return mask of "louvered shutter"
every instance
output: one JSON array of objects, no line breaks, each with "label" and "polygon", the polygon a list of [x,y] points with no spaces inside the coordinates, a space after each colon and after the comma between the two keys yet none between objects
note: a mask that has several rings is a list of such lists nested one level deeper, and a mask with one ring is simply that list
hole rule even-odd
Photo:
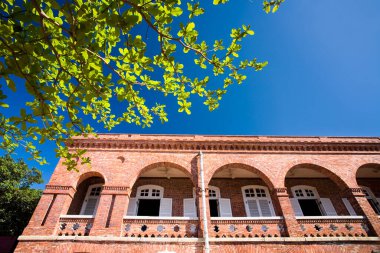
[{"label": "louvered shutter", "polygon": [[303,214],[302,210],[298,201],[298,199],[294,198],[290,198],[290,200],[293,210],[295,214],[295,216],[303,216]]},{"label": "louvered shutter", "polygon": [[272,216],[271,208],[270,204],[271,205],[270,201],[263,199],[259,200],[258,200],[260,208],[261,214],[261,216],[265,217],[269,217]]},{"label": "louvered shutter", "polygon": [[160,201],[160,205],[159,216],[164,217],[171,217],[172,215],[172,199],[170,198],[162,198]]},{"label": "louvered shutter", "polygon": [[193,198],[187,198],[183,200],[184,204],[184,217],[197,217],[197,212],[195,203],[195,199]]},{"label": "louvered shutter", "polygon": [[220,217],[232,217],[232,212],[231,208],[230,199],[222,198],[220,198],[219,201],[219,205]]},{"label": "louvered shutter", "polygon": [[260,216],[259,209],[258,205],[256,200],[251,200],[251,199],[246,201],[248,208],[249,212],[248,216],[253,217],[258,217]]},{"label": "louvered shutter", "polygon": [[99,197],[89,197],[87,200],[86,206],[83,213],[85,215],[94,215],[98,200]]},{"label": "louvered shutter", "polygon": [[351,216],[355,216],[357,215],[351,204],[347,198],[342,198],[342,200],[346,208]]},{"label": "louvered shutter", "polygon": [[328,198],[320,198],[321,203],[325,212],[326,216],[336,216],[337,214],[335,209],[330,199]]},{"label": "louvered shutter", "polygon": [[129,201],[129,203],[127,211],[127,216],[136,216],[137,212],[137,199],[135,198],[130,198]]}]

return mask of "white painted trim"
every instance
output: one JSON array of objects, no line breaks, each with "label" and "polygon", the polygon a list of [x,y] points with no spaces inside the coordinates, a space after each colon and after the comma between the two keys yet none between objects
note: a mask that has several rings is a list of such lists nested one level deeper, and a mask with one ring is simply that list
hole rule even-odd
[{"label": "white painted trim", "polygon": [[[248,204],[247,200],[255,200],[257,204],[258,210],[260,217],[264,217],[262,214],[262,209],[259,200],[267,200],[269,205],[270,213],[271,211],[271,216],[275,216],[275,213],[272,200],[269,192],[268,187],[259,185],[246,185],[241,188],[246,213],[247,217],[252,217],[250,213]],[[261,189],[265,191],[266,197],[258,197],[256,196],[257,194],[256,189]],[[247,197],[245,191],[247,189],[253,189],[255,196],[255,197]],[[267,217],[269,216],[264,216]]]},{"label": "white painted trim", "polygon": [[210,194],[209,196],[209,200],[212,199],[217,199],[221,198],[220,189],[218,187],[214,186],[209,186],[208,188],[209,192],[211,190],[215,191],[216,195],[216,197],[210,197]]},{"label": "white painted trim", "polygon": [[[305,185],[297,185],[292,187],[291,186],[292,195],[293,193],[293,198],[300,199],[315,199],[319,200],[320,198],[320,197],[316,188],[311,186]],[[314,194],[316,196],[307,196],[305,189],[309,190],[311,190]],[[301,190],[304,196],[296,196],[296,194],[295,190]]]},{"label": "white painted trim", "polygon": [[271,217],[211,217],[210,219],[215,221],[220,220],[239,220],[244,221],[257,220],[259,221],[264,220],[262,221],[269,220],[281,220],[284,218],[281,216],[273,216]]},{"label": "white painted trim", "polygon": [[151,216],[124,216],[123,219],[127,219],[140,220],[142,219],[147,220],[198,220],[198,218],[196,217],[187,217],[177,216],[169,217]]},{"label": "white painted trim", "polygon": [[86,219],[95,218],[95,215],[60,215],[60,218],[64,218],[77,219]]},{"label": "white painted trim", "polygon": [[[84,211],[85,211],[88,201],[89,198],[97,198],[97,200],[94,211],[93,210],[93,215],[95,215],[97,210],[98,205],[99,205],[101,193],[103,184],[91,184],[93,185],[89,185],[87,191],[85,198],[83,201],[82,206],[80,211],[80,215],[83,215]],[[94,197],[90,196],[91,190],[94,188],[98,188],[96,187],[101,187],[101,189],[99,195]]]},{"label": "white painted trim", "polygon": [[299,220],[317,219],[321,220],[338,219],[364,219],[364,216],[295,216],[296,219]]},{"label": "white painted trim", "polygon": [[[137,188],[136,197],[134,198],[141,199],[162,199],[164,196],[164,187],[156,185],[142,185]],[[152,190],[155,189],[160,190],[160,196],[152,196]],[[146,190],[144,189],[148,189],[148,196],[141,196],[141,190]]]},{"label": "white painted trim", "polygon": [[[17,240],[26,242],[31,241],[70,241],[74,242],[77,241],[100,242],[150,242],[154,243],[155,242],[160,243],[164,242],[181,243],[203,243],[205,239],[201,238],[154,238],[134,237],[94,236],[19,236]],[[279,242],[343,242],[347,241],[356,242],[380,242],[380,237],[277,237],[241,238],[237,238],[209,238],[210,242]]]}]

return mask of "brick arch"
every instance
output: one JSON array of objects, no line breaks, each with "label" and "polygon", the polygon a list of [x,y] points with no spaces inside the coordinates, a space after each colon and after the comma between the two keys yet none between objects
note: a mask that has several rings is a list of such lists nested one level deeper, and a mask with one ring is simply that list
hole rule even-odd
[{"label": "brick arch", "polygon": [[76,187],[74,188],[77,188],[81,183],[87,179],[91,178],[92,177],[99,177],[103,179],[105,184],[107,183],[107,179],[106,178],[102,173],[95,171],[89,171],[91,172],[86,172],[78,176],[78,177],[76,181]]},{"label": "brick arch", "polygon": [[172,162],[156,162],[146,166],[142,169],[139,172],[131,181],[130,186],[131,189],[141,175],[146,172],[153,169],[160,167],[165,167],[177,169],[185,173],[189,178],[194,186],[196,185],[194,182],[193,176],[192,175],[187,169],[182,166]]},{"label": "brick arch", "polygon": [[288,170],[287,170],[285,175],[283,178],[283,184],[285,187],[285,181],[289,172],[290,172],[295,169],[300,167],[305,168],[305,167],[308,168],[315,170],[325,175],[329,178],[342,190],[349,188],[349,187],[345,181],[333,172],[330,170],[322,166],[316,164],[310,163],[301,163],[293,166]]},{"label": "brick arch", "polygon": [[357,178],[357,175],[360,169],[363,169],[365,167],[374,167],[380,169],[380,163],[366,163],[361,165],[357,168],[357,169],[355,173],[355,178]]},{"label": "brick arch", "polygon": [[254,173],[258,175],[265,183],[270,190],[272,190],[274,189],[274,185],[267,175],[258,169],[250,165],[245,164],[241,163],[228,163],[230,164],[226,164],[216,169],[213,173],[211,177],[207,179],[207,183],[205,180],[205,186],[209,185],[210,182],[215,173],[221,170],[231,168],[237,168],[237,167]]},{"label": "brick arch", "polygon": [[75,188],[76,191],[71,201],[67,214],[71,214],[76,215],[80,214],[80,212],[86,196],[86,194],[90,186],[99,184],[100,185],[104,186],[105,184],[105,178],[101,173],[93,171],[89,172],[87,172],[80,175],[77,181],[77,184]]},{"label": "brick arch", "polygon": [[356,170],[355,174],[353,176],[355,177],[353,181],[356,182],[358,188],[360,184],[360,182],[359,184],[357,180],[358,178],[358,174],[359,170],[364,168],[365,167],[371,167],[375,168],[380,169],[380,163],[376,163],[370,162],[371,163],[366,163],[359,166]]}]

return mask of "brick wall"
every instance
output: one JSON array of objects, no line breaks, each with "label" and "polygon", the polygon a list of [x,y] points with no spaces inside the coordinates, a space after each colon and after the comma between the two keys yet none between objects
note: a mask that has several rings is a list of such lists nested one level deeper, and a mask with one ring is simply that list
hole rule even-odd
[{"label": "brick wall", "polygon": [[[88,185],[99,182],[100,178],[106,189],[101,197],[91,235],[117,237],[122,235],[122,217],[125,212],[129,197],[134,197],[138,186],[149,184],[159,185],[165,188],[164,197],[173,199],[173,216],[183,216],[183,198],[193,198],[193,186],[197,189],[197,202],[200,206],[200,168],[199,149],[204,150],[205,184],[220,187],[222,197],[231,199],[233,216],[246,216],[241,187],[248,185],[262,185],[268,187],[274,206],[276,215],[284,215],[292,236],[303,236],[295,231],[299,228],[286,193],[292,198],[290,187],[297,185],[307,185],[316,187],[320,196],[331,199],[339,215],[349,215],[341,199],[348,198],[358,214],[366,216],[374,235],[380,235],[380,223],[378,217],[360,191],[359,185],[369,186],[376,196],[380,198],[380,177],[356,180],[357,169],[380,165],[380,139],[374,138],[283,137],[207,136],[108,135],[101,135],[98,139],[77,139],[71,148],[88,148],[87,154],[92,162],[91,167],[84,165],[79,167],[79,172],[68,172],[62,160],[59,161],[46,189],[23,235],[28,236],[32,235],[51,236],[57,234],[60,214],[79,214]],[[16,252],[94,252],[98,251],[111,252],[122,250],[126,252],[134,252],[138,251],[155,252],[169,245],[156,243],[156,248],[133,242],[114,243],[33,241],[29,242],[21,241]],[[377,242],[338,243],[334,241],[332,245],[319,244],[320,248],[312,246],[310,242],[291,245],[283,250],[302,252],[340,252],[348,252],[352,251],[367,252],[371,249],[378,249]],[[280,251],[282,244],[260,243],[256,245],[233,243],[211,244],[214,250],[224,252]],[[143,172],[160,167],[168,167],[180,170],[189,178],[139,178]],[[222,179],[213,177],[217,170],[242,168],[254,173],[257,177],[249,179]],[[295,168],[308,168],[322,173],[325,178],[288,178],[288,172]],[[193,252],[200,251],[198,244],[187,244],[175,243],[166,248],[181,252],[187,247],[194,248]],[[204,221],[200,220],[200,230]]]},{"label": "brick wall", "polygon": [[[203,243],[135,243],[131,242],[127,243],[107,242],[45,242],[20,242],[15,252],[30,252],[37,253],[41,252],[62,253],[66,253],[70,252],[81,253],[99,252],[108,253],[120,252],[131,253],[141,252],[148,253],[156,253],[162,251],[174,252],[203,253]],[[380,251],[380,246],[378,243],[338,243],[324,243],[320,244],[316,243],[301,244],[297,243],[288,244],[280,243],[211,243],[211,253],[249,253],[253,252],[268,253],[289,253],[293,252],[302,253],[369,253]]]}]

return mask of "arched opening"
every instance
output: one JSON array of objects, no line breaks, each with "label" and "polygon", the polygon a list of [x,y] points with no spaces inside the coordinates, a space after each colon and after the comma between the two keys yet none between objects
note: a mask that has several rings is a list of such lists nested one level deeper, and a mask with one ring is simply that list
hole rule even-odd
[{"label": "arched opening", "polygon": [[197,217],[196,203],[194,193],[194,186],[189,174],[188,174],[186,170],[170,163],[160,163],[149,166],[143,170],[133,185],[127,211],[127,216],[145,216],[152,217],[156,216],[169,217],[176,217],[180,216],[191,217]]},{"label": "arched opening", "polygon": [[97,207],[99,203],[101,191],[103,186],[105,182],[104,178],[100,176],[89,176],[85,174],[78,180],[78,184],[72,201],[67,214],[72,215],[95,215],[96,213]]},{"label": "arched opening", "polygon": [[[271,195],[271,190],[273,189],[273,185],[265,174],[253,167],[243,164],[228,164],[218,169],[214,174],[209,183],[209,209],[211,217],[265,217],[281,215],[281,212],[277,198]],[[216,188],[220,191],[215,191]]]},{"label": "arched opening", "polygon": [[344,190],[348,188],[345,182],[332,172],[322,167],[311,164],[300,164],[291,168],[287,173],[285,179],[285,186],[287,187],[292,206],[296,216],[337,216],[356,215],[356,211],[353,207],[356,202],[352,195]]},{"label": "arched opening", "polygon": [[372,164],[366,164],[362,166],[357,170],[356,177],[357,183],[363,190],[365,194],[368,201],[375,212],[380,216],[380,164],[376,164],[370,163]]}]

